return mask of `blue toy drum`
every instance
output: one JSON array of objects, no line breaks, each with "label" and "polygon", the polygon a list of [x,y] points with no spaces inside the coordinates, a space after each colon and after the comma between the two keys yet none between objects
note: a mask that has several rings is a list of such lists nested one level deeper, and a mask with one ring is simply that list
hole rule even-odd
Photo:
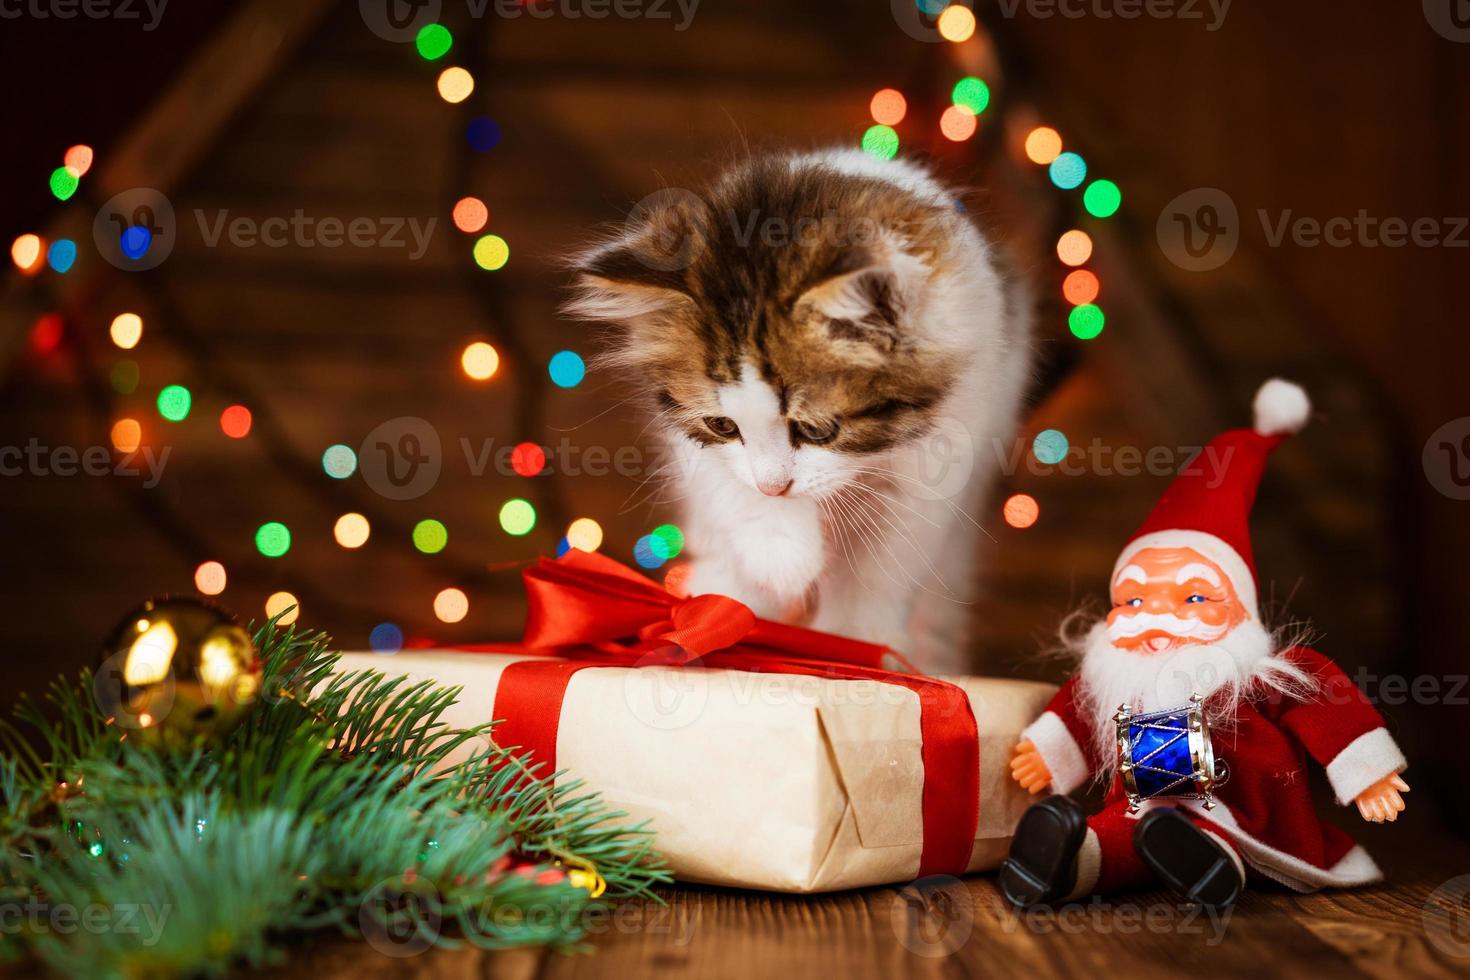
[{"label": "blue toy drum", "polygon": [[1194,695],[1188,704],[1177,708],[1135,715],[1127,704],[1120,707],[1116,715],[1120,773],[1129,803],[1129,812],[1137,812],[1143,800],[1166,797],[1192,796],[1203,801],[1206,809],[1214,808],[1213,790],[1225,777],[1224,765],[1215,759],[1208,725],[1205,720],[1199,696]]}]

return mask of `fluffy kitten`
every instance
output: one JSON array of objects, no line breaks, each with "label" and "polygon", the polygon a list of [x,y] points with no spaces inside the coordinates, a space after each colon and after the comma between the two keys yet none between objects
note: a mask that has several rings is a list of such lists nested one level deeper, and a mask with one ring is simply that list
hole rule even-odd
[{"label": "fluffy kitten", "polygon": [[963,670],[982,499],[1011,435],[1028,373],[1028,312],[998,272],[992,247],[964,214],[955,197],[918,166],[841,151],[754,159],[729,170],[703,197],[667,190],[645,201],[617,237],[581,255],[572,314],[626,325],[607,361],[650,393],[673,457],[668,468],[693,557],[687,590],[732,595],[767,617],[888,644],[931,673]]}]

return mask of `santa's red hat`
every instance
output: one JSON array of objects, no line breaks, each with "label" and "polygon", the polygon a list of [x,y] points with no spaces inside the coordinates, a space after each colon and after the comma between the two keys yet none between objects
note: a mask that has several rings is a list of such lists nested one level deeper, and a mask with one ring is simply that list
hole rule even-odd
[{"label": "santa's red hat", "polygon": [[1189,547],[1213,561],[1229,578],[1240,600],[1258,620],[1257,583],[1249,532],[1249,516],[1270,451],[1305,424],[1310,412],[1310,401],[1300,385],[1274,378],[1260,388],[1254,401],[1254,428],[1229,430],[1212,441],[1204,453],[1177,476],[1119,556],[1113,571],[1114,582],[1119,571],[1142,549]]}]

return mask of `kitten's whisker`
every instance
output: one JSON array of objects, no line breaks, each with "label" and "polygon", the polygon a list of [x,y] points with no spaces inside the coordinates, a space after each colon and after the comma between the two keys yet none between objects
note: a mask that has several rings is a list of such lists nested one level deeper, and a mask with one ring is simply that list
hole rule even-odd
[{"label": "kitten's whisker", "polygon": [[897,558],[870,514],[865,507],[859,509],[856,505],[860,502],[855,499],[849,502],[855,505],[852,511],[854,518],[858,520],[859,526],[868,529],[863,532],[863,540],[872,561],[895,587],[901,589],[905,587],[889,573],[888,566],[877,553],[873,545],[874,539],[887,551],[892,564],[898,566],[914,587],[923,588],[922,584],[917,582]]},{"label": "kitten's whisker", "polygon": [[[900,539],[910,547],[920,558],[947,594],[936,592],[918,580],[898,558],[875,524],[874,529],[880,536],[880,540],[895,564],[898,565],[913,586],[936,597],[963,604],[960,600],[956,599],[947,584],[929,562],[922,550],[906,532],[894,526],[882,512],[876,509],[876,504],[871,505],[865,498],[857,498],[864,509],[884,520]],[[848,484],[854,488],[861,484]]]},{"label": "kitten's whisker", "polygon": [[[879,494],[879,499],[874,503],[875,512],[917,555],[927,570],[944,591],[947,598],[955,598],[954,590],[950,588],[944,578],[936,569],[925,552],[913,537],[902,517],[894,511],[883,495]],[[849,486],[871,493],[877,493],[872,488],[860,483],[853,483]],[[892,520],[881,510],[877,510],[877,503],[882,503],[892,515]],[[898,521],[900,526],[894,526],[893,519]]]},{"label": "kitten's whisker", "polygon": [[930,492],[928,499],[936,499],[943,503],[956,515],[962,518],[978,530],[994,543],[998,541],[986,528],[980,524],[967,512],[956,504],[947,496],[933,493],[931,487],[920,480],[906,475],[883,469],[858,467],[850,471],[854,473],[875,475],[909,482]]}]

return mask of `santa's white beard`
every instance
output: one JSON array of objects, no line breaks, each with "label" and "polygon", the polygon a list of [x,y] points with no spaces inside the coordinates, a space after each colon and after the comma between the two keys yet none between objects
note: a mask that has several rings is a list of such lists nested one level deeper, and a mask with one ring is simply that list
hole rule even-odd
[{"label": "santa's white beard", "polygon": [[1078,690],[1081,707],[1093,726],[1094,748],[1109,778],[1116,763],[1117,742],[1114,716],[1121,705],[1128,704],[1137,713],[1181,707],[1196,693],[1206,700],[1207,720],[1216,729],[1231,726],[1242,699],[1274,691],[1298,697],[1311,691],[1317,686],[1309,674],[1277,655],[1273,635],[1254,619],[1246,619],[1213,643],[1188,644],[1158,653],[1117,647],[1109,638],[1105,620],[1093,625],[1079,644],[1082,655]]}]

